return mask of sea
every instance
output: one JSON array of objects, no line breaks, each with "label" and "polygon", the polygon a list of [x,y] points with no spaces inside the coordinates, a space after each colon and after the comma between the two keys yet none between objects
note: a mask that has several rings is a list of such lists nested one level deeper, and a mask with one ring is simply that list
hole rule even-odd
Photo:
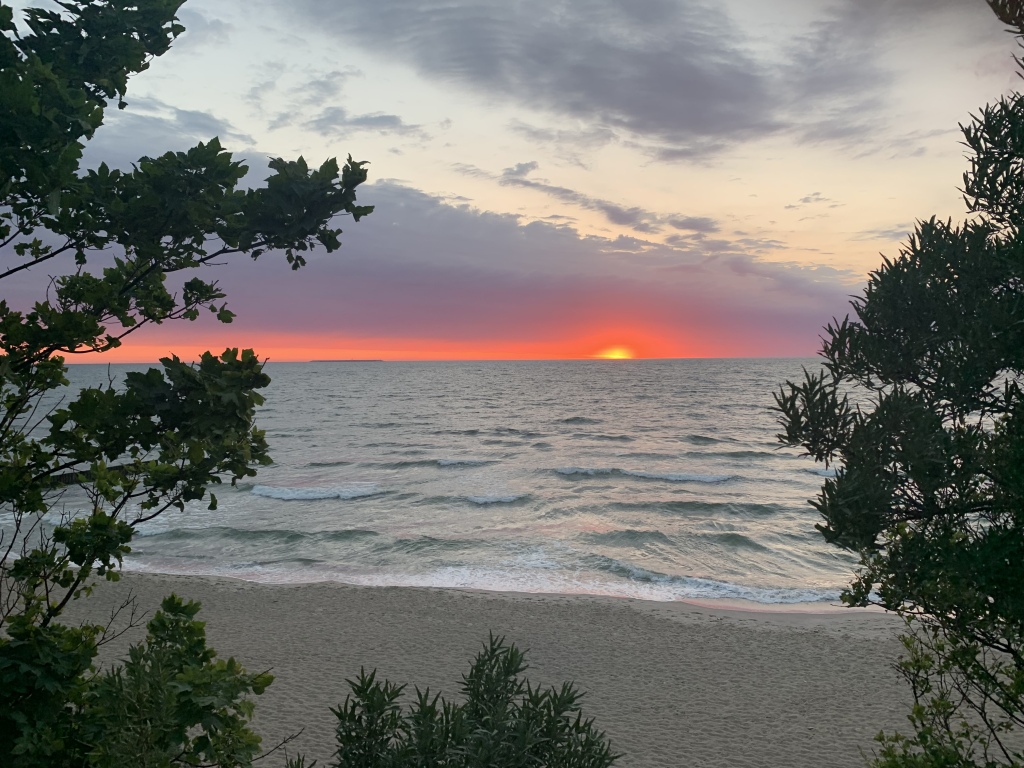
[{"label": "sea", "polygon": [[[400,362],[350,361],[267,364],[272,381],[257,417],[275,460],[255,478],[215,487],[218,509],[198,503],[139,525],[125,570],[225,576],[265,583],[340,582],[359,585],[423,586],[540,593],[587,594],[651,600],[740,600],[770,605],[834,602],[856,566],[853,556],[826,544],[814,527],[819,517],[809,503],[830,471],[777,442],[778,423],[771,396],[783,382],[819,365],[815,359],[691,359],[480,362]],[[69,375],[76,386],[118,379],[137,366],[75,366]]]}]

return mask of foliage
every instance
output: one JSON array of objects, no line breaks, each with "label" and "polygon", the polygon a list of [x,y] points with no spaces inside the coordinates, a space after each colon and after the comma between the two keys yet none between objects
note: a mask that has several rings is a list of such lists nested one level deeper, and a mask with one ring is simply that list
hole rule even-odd
[{"label": "foliage", "polygon": [[[543,765],[548,768],[606,768],[617,760],[602,732],[596,730],[591,719],[583,719],[579,704],[581,696],[570,683],[547,689],[532,686],[520,676],[527,669],[524,653],[493,635],[475,659],[462,684],[463,703],[452,703],[417,688],[414,702],[404,712],[399,700],[405,688],[361,671],[358,679],[347,681],[352,692],[333,713],[337,716],[337,750],[333,764],[338,768],[388,768],[402,766],[444,766],[452,768],[524,768]],[[289,763],[294,768],[307,765],[301,757]]]},{"label": "foliage", "polygon": [[[373,208],[356,205],[356,187],[367,178],[363,162],[329,160],[311,170],[303,159],[270,161],[272,174],[261,189],[240,186],[247,169],[213,139],[187,151],[140,159],[130,171],[79,168],[84,143],[94,136],[110,99],[123,109],[128,78],[162,55],[182,29],[175,16],[183,0],[67,0],[21,12],[18,26],[12,6],[0,6],[0,281],[29,270],[60,265],[44,296],[28,308],[0,301],[0,737],[0,766],[111,764],[144,744],[158,766],[203,761],[246,766],[257,744],[245,725],[252,708],[239,697],[262,690],[269,678],[248,675],[233,662],[217,662],[203,644],[192,606],[170,601],[150,626],[149,644],[133,652],[122,672],[100,677],[89,671],[98,645],[108,638],[105,627],[64,627],[57,621],[69,602],[87,593],[95,576],[115,581],[137,525],[163,512],[205,498],[208,485],[253,475],[256,467],[269,462],[266,441],[252,420],[268,378],[252,350],[205,353],[195,366],[173,356],[161,360],[162,368],[130,374],[123,381],[70,393],[64,367],[66,356],[105,352],[144,326],[211,313],[223,323],[233,319],[218,284],[196,273],[232,256],[281,252],[294,270],[317,244],[330,253],[341,247],[334,217],[345,213],[358,220]],[[99,750],[86,753],[82,738]]]},{"label": "foliage", "polygon": [[[856,318],[833,322],[826,330],[822,354],[825,369],[786,386],[775,396],[785,430],[779,439],[836,468],[813,503],[823,518],[818,528],[828,541],[860,554],[860,571],[842,597],[850,606],[876,603],[911,619],[899,671],[910,684],[916,701],[910,719],[916,735],[882,737],[877,766],[1024,766],[1020,729],[1024,724],[1024,513],[1024,281],[1024,97],[1015,93],[987,106],[962,129],[971,158],[963,189],[972,217],[961,226],[932,219],[920,222],[899,255],[871,274],[863,295],[852,302]],[[1024,35],[1024,14],[1018,1],[990,0],[993,11],[1019,35]]]},{"label": "foliage", "polygon": [[129,765],[150,768],[178,765],[248,765],[259,750],[260,738],[247,727],[254,705],[245,695],[262,693],[273,679],[268,673],[248,675],[234,659],[220,660],[206,645],[203,623],[194,620],[200,606],[171,595],[149,623],[145,643],[130,648],[126,664],[99,674],[89,673],[94,645],[66,627],[55,625],[47,632],[25,620],[12,623],[5,652],[0,658],[0,681],[8,697],[20,702],[3,721],[2,744],[14,744],[3,765],[85,765],[107,768]]}]

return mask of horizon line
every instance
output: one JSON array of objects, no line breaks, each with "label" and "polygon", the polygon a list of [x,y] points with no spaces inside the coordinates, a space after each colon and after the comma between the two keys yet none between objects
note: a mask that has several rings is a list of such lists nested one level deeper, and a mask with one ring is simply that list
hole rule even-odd
[{"label": "horizon line", "polygon": [[[392,359],[374,358],[289,360],[275,360],[269,357],[262,360],[263,363],[302,365],[316,363],[400,363],[467,362],[596,362],[619,363],[653,361],[706,360],[760,360],[811,359],[821,356],[817,353],[811,355],[786,355],[704,356],[610,358],[598,356],[556,358],[398,358]],[[65,359],[65,365],[151,365],[159,363],[159,359],[152,360],[93,362],[70,360]]]}]

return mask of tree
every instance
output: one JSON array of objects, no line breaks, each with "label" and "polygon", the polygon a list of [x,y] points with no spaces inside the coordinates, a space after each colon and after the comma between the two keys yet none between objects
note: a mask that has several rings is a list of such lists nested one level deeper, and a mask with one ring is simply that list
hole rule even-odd
[{"label": "tree", "polygon": [[[253,350],[204,353],[196,366],[169,356],[159,369],[129,374],[124,381],[62,397],[67,355],[103,353],[146,325],[195,318],[207,310],[224,323],[233,319],[218,285],[196,272],[224,258],[282,252],[293,269],[301,268],[311,248],[339,249],[337,215],[347,214],[357,221],[373,208],[356,204],[356,187],[366,179],[364,163],[349,160],[342,169],[334,159],[310,170],[303,159],[270,161],[273,173],[261,189],[240,187],[247,168],[213,140],[182,152],[141,159],[130,172],[80,168],[83,147],[99,127],[110,99],[123,109],[128,79],[166,51],[182,29],[175,15],[183,0],[62,0],[55,9],[26,9],[20,32],[12,8],[0,2],[0,279],[67,260],[38,303],[23,309],[0,304],[0,765],[107,765],[131,755],[116,745],[146,743],[146,765],[198,764],[247,765],[260,743],[245,725],[252,710],[240,697],[263,690],[270,677],[246,674],[233,660],[219,661],[206,649],[195,607],[170,598],[150,624],[150,635],[121,671],[98,676],[89,671],[105,627],[63,627],[58,620],[67,603],[88,593],[96,576],[115,581],[137,525],[170,508],[207,498],[207,486],[252,475],[269,460],[264,436],[252,422],[268,378]],[[130,731],[126,701],[149,707],[149,732]],[[70,485],[82,489],[87,500],[82,509],[61,513],[61,502]]]},{"label": "tree", "polygon": [[[1017,92],[986,107],[962,129],[971,160],[962,188],[971,216],[964,224],[922,220],[899,255],[871,274],[863,295],[852,302],[856,318],[832,322],[823,339],[824,370],[786,384],[776,396],[786,444],[802,446],[815,459],[835,466],[835,477],[827,479],[814,505],[823,518],[818,527],[826,540],[860,555],[860,570],[842,598],[849,605],[877,604],[908,618],[910,631],[902,638],[908,652],[897,667],[911,686],[915,703],[910,715],[914,736],[881,736],[876,766],[1024,766],[1020,729],[1024,724],[1024,393],[1021,388],[1024,357],[1024,100]],[[988,0],[998,17],[1019,37],[1024,37],[1024,13],[1019,0]]]},{"label": "tree", "polygon": [[[609,768],[618,758],[591,719],[584,720],[579,705],[580,695],[570,683],[547,689],[532,686],[520,676],[527,667],[524,652],[492,635],[475,659],[460,688],[465,700],[457,705],[417,689],[414,702],[404,712],[399,700],[405,688],[361,671],[357,679],[348,681],[352,692],[338,708],[332,710],[338,720],[335,768],[387,768],[403,766],[446,766],[452,768],[532,768]],[[289,763],[290,768],[302,768],[306,764],[300,756]]]}]

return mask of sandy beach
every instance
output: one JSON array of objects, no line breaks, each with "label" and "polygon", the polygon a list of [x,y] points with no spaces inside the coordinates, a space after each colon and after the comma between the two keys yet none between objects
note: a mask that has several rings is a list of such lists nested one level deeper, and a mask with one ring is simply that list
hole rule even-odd
[{"label": "sandy beach", "polygon": [[[863,765],[861,750],[870,750],[879,729],[905,729],[908,693],[890,666],[901,650],[895,636],[901,625],[894,617],[874,612],[772,612],[599,597],[519,594],[430,589],[353,587],[339,584],[263,585],[227,579],[129,574],[118,584],[105,584],[67,614],[68,620],[100,620],[132,589],[141,608],[151,611],[170,592],[201,601],[210,644],[223,656],[236,656],[252,671],[271,669],[277,678],[269,691],[257,699],[257,726],[267,746],[304,727],[306,731],[289,748],[325,762],[333,750],[333,715],[328,711],[346,696],[346,681],[364,667],[392,679],[455,695],[460,678],[490,630],[529,650],[530,681],[553,685],[571,679],[585,692],[584,709],[610,737],[624,768],[762,766],[819,768]],[[127,643],[141,639],[144,630],[136,629],[104,648],[104,660],[116,659]],[[284,759],[274,755],[265,764],[282,765]]]}]

